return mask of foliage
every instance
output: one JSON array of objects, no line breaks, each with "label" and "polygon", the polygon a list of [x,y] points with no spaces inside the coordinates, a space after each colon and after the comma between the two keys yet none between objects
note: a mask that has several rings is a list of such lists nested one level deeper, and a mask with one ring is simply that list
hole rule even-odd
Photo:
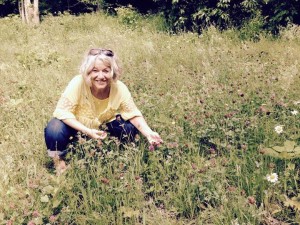
[{"label": "foliage", "polygon": [[117,14],[119,19],[120,19],[120,22],[128,26],[132,27],[136,27],[138,25],[138,21],[141,20],[141,15],[133,9],[132,8],[124,7],[120,7],[116,9]]},{"label": "foliage", "polygon": [[155,1],[151,0],[145,0],[141,1],[137,0],[103,0],[103,8],[106,9],[113,9],[121,7],[132,7],[136,9],[139,12],[143,14],[151,13],[155,13],[159,10],[159,6]]},{"label": "foliage", "polygon": [[[194,33],[168,34],[157,29],[152,23],[156,23],[157,18],[146,18],[135,12],[125,11],[124,15],[113,17],[98,13],[75,16],[64,14],[56,17],[46,16],[39,27],[27,27],[16,17],[0,18],[0,71],[2,80],[0,90],[0,224],[164,224],[168,225],[199,224],[299,224],[299,161],[298,154],[300,142],[299,55],[299,29],[295,24],[286,29],[281,28],[282,39],[269,39],[262,36],[254,42],[240,39],[241,32],[233,29],[220,32],[215,26],[209,26],[200,36]],[[76,74],[84,53],[89,47],[108,47],[115,51],[122,63],[123,75],[121,79],[128,86],[136,103],[152,128],[161,134],[165,144],[150,152],[148,144],[142,136],[134,142],[123,146],[112,138],[99,142],[84,138],[72,145],[67,159],[68,169],[62,174],[56,176],[52,160],[47,156],[44,141],[43,129],[50,118],[60,95],[71,78]],[[288,151],[291,145],[295,154],[292,158],[276,157],[264,153],[263,149]],[[133,18],[134,23],[122,22],[124,18]]]},{"label": "foliage", "polygon": [[[128,9],[131,12],[135,11],[139,13],[151,15],[162,14],[170,31],[175,32],[189,31],[201,33],[212,25],[221,30],[236,28],[241,30],[241,39],[248,39],[257,40],[261,33],[267,33],[278,34],[281,27],[285,27],[289,24],[300,24],[300,14],[299,12],[300,4],[299,0],[284,1],[282,0],[196,0],[148,0],[141,1],[135,0],[63,0],[56,1],[40,0],[40,14],[45,15],[49,13],[56,15],[67,11],[72,14],[89,13],[102,10],[111,15],[116,15],[118,11],[122,10],[123,15]],[[17,12],[17,1],[13,0],[2,0],[0,4],[1,17]],[[127,14],[128,22],[132,21]]]},{"label": "foliage", "polygon": [[300,6],[300,1],[298,0],[285,1],[277,0],[273,0],[268,2],[263,8],[263,14],[266,18],[266,24],[265,22],[266,29],[276,33],[279,31],[280,26],[286,27],[289,23],[291,23],[300,24],[300,14],[299,10]]},{"label": "foliage", "polygon": [[222,30],[233,27],[238,28],[242,27],[249,23],[253,23],[253,19],[259,17],[262,23],[260,26],[268,31],[277,32],[280,26],[286,26],[288,22],[300,24],[299,15],[299,1],[268,1],[246,0],[224,0],[206,1],[162,0],[156,0],[162,5],[164,14],[166,19],[173,30],[191,30],[200,33],[209,26],[213,25]]},{"label": "foliage", "polygon": [[269,155],[273,157],[277,157],[282,159],[286,159],[299,158],[300,154],[300,146],[296,146],[296,143],[293,141],[286,140],[288,141],[285,141],[283,146],[274,146],[270,148],[265,148],[261,150],[262,154]]},{"label": "foliage", "polygon": [[17,5],[18,1],[16,0],[0,0],[0,17],[2,17],[12,14],[17,14],[18,12],[18,3]]}]

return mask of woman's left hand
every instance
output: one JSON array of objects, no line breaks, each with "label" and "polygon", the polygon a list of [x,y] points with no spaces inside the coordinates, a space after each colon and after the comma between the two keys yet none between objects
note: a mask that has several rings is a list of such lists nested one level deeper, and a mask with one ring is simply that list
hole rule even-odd
[{"label": "woman's left hand", "polygon": [[163,144],[163,141],[157,132],[152,131],[152,132],[149,133],[146,137],[150,144],[152,145],[159,146],[162,142]]}]

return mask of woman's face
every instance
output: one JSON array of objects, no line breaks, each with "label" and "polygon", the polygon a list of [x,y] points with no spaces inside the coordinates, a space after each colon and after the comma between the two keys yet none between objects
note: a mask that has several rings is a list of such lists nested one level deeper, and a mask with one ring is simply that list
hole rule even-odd
[{"label": "woman's face", "polygon": [[95,64],[88,76],[89,76],[91,82],[91,86],[94,90],[98,91],[105,90],[110,87],[110,85],[112,78],[112,74],[111,69],[109,66],[105,65],[103,61],[99,60],[96,60]]}]

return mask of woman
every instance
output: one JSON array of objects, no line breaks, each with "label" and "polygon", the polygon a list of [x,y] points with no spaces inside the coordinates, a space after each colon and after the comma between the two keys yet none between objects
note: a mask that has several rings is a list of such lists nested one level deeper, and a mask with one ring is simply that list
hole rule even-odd
[{"label": "woman", "polygon": [[[94,139],[104,139],[107,132],[99,130],[99,125],[106,124],[109,132],[111,136],[116,136],[120,141],[124,142],[133,140],[138,131],[145,136],[151,145],[158,145],[163,142],[158,133],[154,132],[147,124],[141,113],[136,106],[126,85],[119,80],[120,73],[120,69],[117,63],[115,54],[111,50],[98,48],[94,48],[89,50],[80,68],[80,75],[75,76],[69,83],[58,102],[57,106],[53,114],[54,118],[50,121],[45,129],[45,140],[49,156],[60,159],[67,151],[68,144],[72,141],[72,137],[76,136],[77,132],[85,134]],[[65,162],[60,160],[57,166],[65,167]]]}]

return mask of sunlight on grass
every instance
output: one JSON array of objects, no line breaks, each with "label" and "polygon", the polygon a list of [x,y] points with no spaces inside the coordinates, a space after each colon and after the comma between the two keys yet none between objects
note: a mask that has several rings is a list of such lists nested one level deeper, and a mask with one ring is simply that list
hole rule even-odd
[{"label": "sunlight on grass", "polygon": [[[5,18],[0,20],[0,70],[2,81],[0,88],[0,224],[154,224],[273,224],[269,221],[291,224],[299,224],[299,155],[300,135],[299,115],[300,105],[299,88],[300,84],[299,73],[299,38],[293,36],[295,27],[282,31],[283,37],[277,40],[262,37],[259,42],[240,41],[235,31],[219,32],[213,26],[200,36],[192,33],[173,35],[157,30],[153,24],[156,20],[136,19],[134,26],[124,24],[123,19],[110,17],[99,14],[93,14],[74,17],[67,15],[56,17],[45,17],[39,28],[29,28],[22,24],[19,18]],[[159,149],[150,152],[147,142],[142,138],[135,143],[122,147],[113,139],[107,139],[101,145],[90,140],[74,144],[68,157],[68,170],[60,176],[56,176],[51,160],[47,157],[42,130],[50,118],[60,95],[68,82],[76,74],[84,52],[91,47],[105,47],[114,50],[120,58],[124,73],[121,78],[131,91],[137,104],[151,126],[160,133],[165,142]],[[285,151],[291,151],[292,157],[281,157]],[[291,143],[293,148],[286,149]]]}]

